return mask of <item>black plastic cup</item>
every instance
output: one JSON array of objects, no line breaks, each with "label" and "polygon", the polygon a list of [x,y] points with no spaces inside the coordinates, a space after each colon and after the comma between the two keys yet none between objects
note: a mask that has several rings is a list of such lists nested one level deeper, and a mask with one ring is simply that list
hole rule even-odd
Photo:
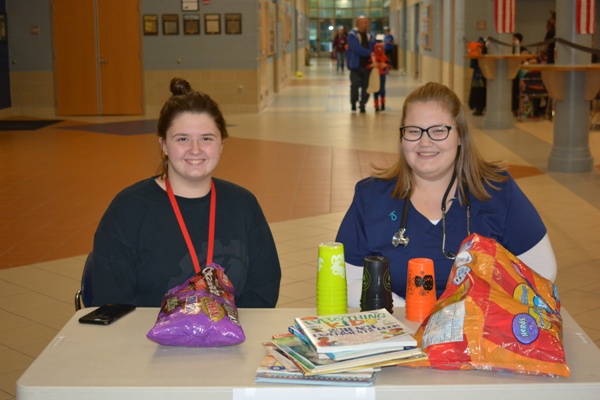
[{"label": "black plastic cup", "polygon": [[360,303],[361,311],[367,311],[385,308],[391,313],[393,313],[393,302],[391,292],[391,283],[389,261],[386,257],[380,256],[369,256],[364,259],[363,267],[363,274],[362,293]]}]

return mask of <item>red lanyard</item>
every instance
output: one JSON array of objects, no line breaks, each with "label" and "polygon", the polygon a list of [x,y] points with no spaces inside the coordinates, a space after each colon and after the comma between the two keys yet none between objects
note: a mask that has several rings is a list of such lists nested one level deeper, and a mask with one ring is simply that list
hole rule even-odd
[{"label": "red lanyard", "polygon": [[[168,196],[176,216],[185,240],[189,250],[196,273],[200,273],[201,269],[196,252],[189,234],[179,207],[172,189],[167,178],[165,180]],[[216,189],[213,181],[211,178],[211,200],[210,205],[209,228],[207,258],[206,263],[208,265],[212,264],[214,244],[215,218],[216,208]]]}]

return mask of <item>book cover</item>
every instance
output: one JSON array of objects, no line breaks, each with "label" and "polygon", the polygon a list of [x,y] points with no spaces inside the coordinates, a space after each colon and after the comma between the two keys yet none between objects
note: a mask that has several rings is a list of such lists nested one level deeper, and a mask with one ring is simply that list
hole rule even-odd
[{"label": "book cover", "polygon": [[369,349],[370,350],[377,349],[381,351],[401,350],[405,347],[414,347],[418,344],[411,334],[414,332],[383,308],[378,310],[325,316],[310,316],[294,318],[296,323],[317,353],[334,353]]},{"label": "book cover", "polygon": [[[295,329],[297,330],[291,330],[287,333],[277,334],[272,336],[272,339],[284,337],[288,337],[295,336],[302,340],[305,343],[310,346],[312,346],[311,345],[307,338],[303,335],[299,329]],[[325,353],[316,353],[316,350],[314,353],[314,357],[318,357],[318,358],[323,360],[327,360],[331,359],[330,355],[329,355]]]},{"label": "book cover", "polygon": [[277,361],[278,365],[282,366],[286,372],[291,372],[302,373],[302,370],[298,368],[294,362],[288,358],[286,354],[271,342],[265,342],[261,344],[264,345],[263,346],[273,358]]},{"label": "book cover", "polygon": [[[335,353],[319,353],[332,359],[338,361],[361,357],[375,354],[382,353],[382,349],[378,349],[368,348],[370,349],[357,350],[353,350],[343,351]],[[312,345],[308,339],[297,325],[289,326],[289,331],[307,344]],[[398,348],[389,351],[394,351],[407,349],[407,347],[402,346]]]},{"label": "book cover", "polygon": [[352,371],[369,368],[400,364],[407,361],[425,357],[421,350],[417,348],[397,351],[385,352],[363,357],[340,361],[336,361],[330,358],[324,359],[320,358],[318,353],[310,346],[294,335],[273,338],[271,342],[275,345],[291,360],[300,368],[305,375],[316,375]]},{"label": "book cover", "polygon": [[301,329],[298,325],[291,325],[293,326],[289,326],[288,331],[302,340],[306,343],[310,345],[310,341],[309,340],[304,334]]},{"label": "book cover", "polygon": [[372,369],[363,371],[351,372],[306,376],[298,370],[293,372],[286,369],[273,355],[269,353],[265,357],[256,371],[255,382],[262,382],[285,383],[318,385],[351,386],[373,386],[376,376],[378,370]]}]

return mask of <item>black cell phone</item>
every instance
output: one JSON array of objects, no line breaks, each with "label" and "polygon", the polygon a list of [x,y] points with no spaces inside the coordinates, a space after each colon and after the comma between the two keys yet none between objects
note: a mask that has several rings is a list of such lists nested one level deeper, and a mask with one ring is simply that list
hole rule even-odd
[{"label": "black cell phone", "polygon": [[127,314],[133,311],[136,307],[135,305],[125,304],[118,304],[110,303],[101,306],[95,310],[81,317],[78,322],[82,323],[91,324],[108,325]]}]

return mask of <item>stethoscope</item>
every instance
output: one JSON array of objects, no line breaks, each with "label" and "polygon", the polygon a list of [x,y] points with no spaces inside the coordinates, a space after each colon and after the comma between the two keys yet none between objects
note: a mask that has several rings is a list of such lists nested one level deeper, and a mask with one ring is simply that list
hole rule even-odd
[{"label": "stethoscope", "polygon": [[[457,255],[453,252],[445,252],[446,232],[446,221],[445,221],[447,205],[447,199],[450,191],[456,179],[456,172],[454,172],[450,182],[444,194],[441,205],[442,217],[442,227],[443,231],[442,242],[442,252],[445,258],[454,260]],[[392,244],[395,248],[399,245],[405,247],[408,245],[410,239],[406,234],[406,224],[410,202],[410,198],[406,198],[404,203],[400,229],[394,235],[392,239]],[[470,235],[470,203],[469,194],[466,192],[465,200],[467,219],[467,236]]]}]

